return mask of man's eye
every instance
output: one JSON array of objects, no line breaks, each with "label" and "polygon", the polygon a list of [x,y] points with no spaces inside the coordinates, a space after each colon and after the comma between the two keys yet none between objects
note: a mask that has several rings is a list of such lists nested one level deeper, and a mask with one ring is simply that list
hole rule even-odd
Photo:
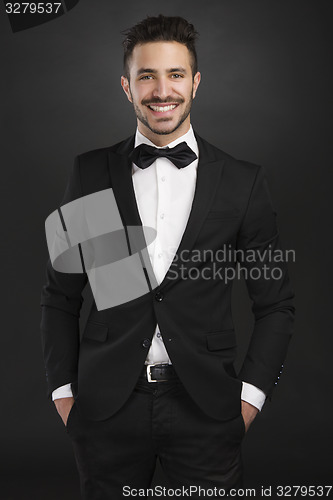
[{"label": "man's eye", "polygon": [[180,74],[172,74],[171,76],[174,78],[179,79],[177,78],[181,78],[184,76]]},{"label": "man's eye", "polygon": [[151,75],[145,75],[141,77],[140,80],[146,80],[152,78]]}]

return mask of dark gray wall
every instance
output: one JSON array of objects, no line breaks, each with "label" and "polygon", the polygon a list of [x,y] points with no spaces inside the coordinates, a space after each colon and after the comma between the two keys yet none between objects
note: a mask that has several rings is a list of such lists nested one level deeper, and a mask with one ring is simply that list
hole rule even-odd
[{"label": "dark gray wall", "polygon": [[[39,333],[40,310],[39,300],[47,254],[44,233],[44,220],[56,207],[61,197],[74,156],[87,150],[112,144],[134,132],[135,118],[120,86],[122,66],[121,32],[148,14],[181,15],[192,21],[200,33],[198,52],[202,80],[192,114],[192,122],[199,134],[230,154],[265,166],[278,216],[284,247],[296,249],[296,263],[289,267],[297,297],[297,326],[282,379],[271,403],[267,403],[244,441],[244,457],[249,485],[290,484],[329,484],[332,459],[332,361],[332,297],[329,277],[332,242],[329,192],[332,188],[332,134],[330,129],[332,112],[331,11],[329,1],[209,0],[119,2],[83,0],[62,18],[13,35],[2,4],[0,8],[2,95],[1,104],[2,272],[2,319],[0,379],[1,383],[1,449],[2,499],[78,499],[78,483],[69,440],[52,404],[47,401]],[[250,307],[243,285],[236,287],[235,318],[239,337],[246,339],[251,325]],[[158,470],[156,481],[163,481],[163,475]]]}]

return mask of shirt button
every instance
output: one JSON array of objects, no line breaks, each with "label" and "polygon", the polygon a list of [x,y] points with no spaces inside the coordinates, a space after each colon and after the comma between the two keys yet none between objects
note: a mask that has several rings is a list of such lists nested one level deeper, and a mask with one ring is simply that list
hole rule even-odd
[{"label": "shirt button", "polygon": [[164,175],[162,178],[161,176],[161,180],[164,182],[166,179]]},{"label": "shirt button", "polygon": [[158,254],[158,258],[160,258],[164,255],[161,253],[160,253]]},{"label": "shirt button", "polygon": [[151,343],[151,341],[150,340],[146,338],[146,340],[145,338],[142,342],[142,347],[146,348],[150,347]]},{"label": "shirt button", "polygon": [[163,212],[160,216],[161,219],[164,219],[165,215]]},{"label": "shirt button", "polygon": [[157,292],[155,295],[155,299],[159,302],[161,302],[163,300],[164,296],[162,292]]}]

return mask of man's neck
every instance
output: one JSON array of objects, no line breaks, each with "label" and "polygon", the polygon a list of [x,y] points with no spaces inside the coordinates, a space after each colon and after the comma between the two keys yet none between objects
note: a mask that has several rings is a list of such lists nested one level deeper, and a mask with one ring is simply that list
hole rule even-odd
[{"label": "man's neck", "polygon": [[173,132],[169,134],[163,135],[155,134],[145,127],[143,129],[141,122],[138,121],[138,129],[141,134],[148,139],[155,145],[159,147],[164,147],[186,134],[190,129],[190,122],[183,128],[182,126]]}]

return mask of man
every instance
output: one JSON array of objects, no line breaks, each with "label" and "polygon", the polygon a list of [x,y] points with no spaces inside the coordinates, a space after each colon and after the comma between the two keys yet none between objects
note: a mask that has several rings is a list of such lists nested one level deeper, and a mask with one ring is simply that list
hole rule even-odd
[{"label": "man", "polygon": [[[137,114],[137,130],[135,136],[109,148],[92,151],[77,157],[62,205],[111,188],[127,236],[128,256],[134,255],[127,229],[131,227],[148,227],[156,230],[156,239],[148,243],[149,261],[142,262],[149,290],[136,298],[101,310],[93,303],[81,343],[79,339],[78,319],[82,302],[81,293],[87,282],[87,272],[67,274],[55,270],[48,262],[47,283],[42,292],[42,335],[49,391],[72,440],[80,476],[83,499],[123,498],[123,487],[149,488],[157,456],[172,487],[237,488],[242,484],[241,443],[244,434],[274,387],[281,371],[291,333],[294,314],[293,299],[285,264],[281,261],[278,276],[272,276],[271,252],[280,250],[275,218],[261,167],[235,159],[211,145],[194,133],[190,120],[190,111],[200,83],[195,46],[196,33],[192,25],[180,17],[160,16],[147,18],[128,31],[124,43],[124,74],[121,79],[122,88]],[[253,308],[255,324],[245,361],[238,378],[233,367],[236,351],[236,341],[231,314],[231,284],[227,272],[236,270],[236,260],[230,255],[216,271],[219,251],[243,256],[250,252],[259,256],[255,261],[243,258],[241,262]],[[266,274],[254,274],[257,264]],[[120,283],[109,284],[116,290]],[[157,280],[152,286],[152,273]],[[153,273],[146,271],[151,264]]]}]

